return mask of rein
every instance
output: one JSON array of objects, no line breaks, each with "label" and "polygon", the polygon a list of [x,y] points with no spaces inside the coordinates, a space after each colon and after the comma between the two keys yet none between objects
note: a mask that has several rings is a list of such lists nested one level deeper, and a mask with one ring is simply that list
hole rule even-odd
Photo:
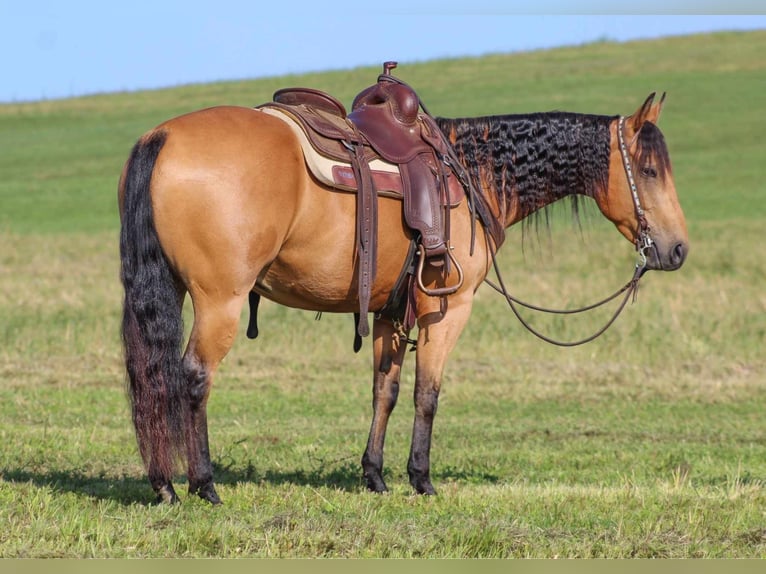
[{"label": "rein", "polygon": [[[602,335],[614,322],[622,311],[631,295],[635,302],[641,277],[648,269],[646,251],[654,244],[649,234],[650,229],[646,220],[644,211],[641,205],[624,135],[624,117],[620,116],[618,124],[618,141],[623,165],[631,192],[632,197],[638,222],[638,231],[635,243],[639,257],[632,277],[625,285],[609,296],[593,304],[572,310],[550,309],[530,304],[520,300],[509,293],[505,285],[496,260],[496,248],[488,241],[493,265],[499,285],[485,278],[485,282],[496,291],[504,296],[514,314],[525,328],[540,339],[554,345],[565,347],[574,347],[590,342]],[[596,309],[615,299],[623,293],[625,294],[617,309],[605,325],[591,335],[582,339],[570,342],[556,340],[544,335],[532,327],[520,314],[517,305],[531,310],[548,314],[568,315],[577,314]]]}]

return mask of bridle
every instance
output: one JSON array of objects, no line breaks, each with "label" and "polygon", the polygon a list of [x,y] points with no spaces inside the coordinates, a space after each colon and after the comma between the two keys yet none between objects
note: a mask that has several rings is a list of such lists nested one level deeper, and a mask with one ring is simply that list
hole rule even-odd
[{"label": "bridle", "polygon": [[[501,275],[496,258],[496,249],[488,239],[493,264],[499,285],[485,278],[485,282],[504,296],[515,315],[525,328],[540,339],[557,346],[570,347],[581,345],[591,341],[603,334],[614,322],[622,311],[631,295],[635,302],[640,279],[647,270],[647,252],[654,244],[649,233],[650,229],[641,204],[628,150],[624,135],[624,116],[619,116],[617,129],[618,137],[618,144],[625,172],[630,189],[638,224],[635,243],[638,254],[638,258],[632,278],[621,288],[614,293],[596,303],[576,309],[566,310],[545,308],[527,303],[513,296],[508,292]],[[585,338],[570,342],[556,340],[544,335],[531,326],[521,315],[516,306],[520,306],[531,310],[549,314],[558,314],[563,315],[578,314],[598,308],[611,301],[624,293],[624,297],[615,312],[605,325],[593,334]]]},{"label": "bridle", "polygon": [[644,211],[641,205],[636,184],[624,135],[624,125],[625,117],[620,115],[617,129],[619,146],[623,165],[631,192],[638,223],[638,228],[635,242],[637,251],[640,259],[638,265],[645,268],[647,260],[646,255],[647,250],[651,248],[654,243],[649,234],[650,229],[647,222]]}]

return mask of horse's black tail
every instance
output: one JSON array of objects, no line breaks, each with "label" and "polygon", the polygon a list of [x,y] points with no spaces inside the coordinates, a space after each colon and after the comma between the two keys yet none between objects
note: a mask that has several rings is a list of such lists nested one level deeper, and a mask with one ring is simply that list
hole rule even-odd
[{"label": "horse's black tail", "polygon": [[150,192],[150,183],[156,160],[166,140],[165,132],[157,131],[141,139],[133,148],[123,177],[120,243],[121,277],[124,289],[124,302],[122,332],[132,414],[139,450],[153,484],[170,481],[178,460],[184,457],[184,422],[188,405],[182,377],[181,349],[183,338],[181,303],[173,273],[159,242],[154,220]]}]

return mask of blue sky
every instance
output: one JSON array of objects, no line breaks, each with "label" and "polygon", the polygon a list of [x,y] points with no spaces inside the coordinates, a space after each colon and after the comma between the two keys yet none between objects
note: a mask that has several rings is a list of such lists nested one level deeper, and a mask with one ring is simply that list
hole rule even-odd
[{"label": "blue sky", "polygon": [[380,12],[355,8],[362,3],[255,0],[184,1],[138,0],[120,3],[71,0],[67,2],[0,0],[0,102],[52,99],[95,93],[157,88],[192,83],[253,78],[381,64],[385,59],[405,63],[439,58],[511,52],[585,43],[605,39],[617,41],[720,30],[766,29],[766,15],[731,15],[735,12],[764,10],[763,2],[725,2],[727,15],[697,15],[691,9],[713,13],[724,10],[719,4],[703,0],[671,2],[642,0],[642,9],[676,14],[645,15],[589,14],[614,8],[615,2],[566,3],[553,0],[538,0],[532,6],[543,14],[530,14],[530,4],[518,9],[513,3],[496,0],[449,0],[400,3],[388,1]]}]

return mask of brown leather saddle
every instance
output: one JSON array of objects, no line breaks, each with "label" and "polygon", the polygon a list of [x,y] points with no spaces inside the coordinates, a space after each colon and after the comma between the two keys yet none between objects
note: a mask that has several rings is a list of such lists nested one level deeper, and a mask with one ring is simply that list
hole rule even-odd
[{"label": "brown leather saddle", "polygon": [[[362,91],[353,101],[351,113],[347,113],[343,104],[329,94],[309,88],[289,88],[276,91],[271,102],[258,107],[263,110],[276,109],[288,116],[298,124],[314,151],[322,157],[339,162],[332,167],[333,184],[346,190],[355,189],[357,194],[358,283],[360,308],[357,317],[357,334],[363,337],[370,333],[367,318],[372,283],[375,278],[377,254],[377,194],[381,188],[400,188],[403,202],[403,219],[413,232],[418,258],[413,275],[418,287],[430,296],[445,296],[458,290],[463,282],[462,268],[451,252],[449,241],[449,208],[459,203],[465,194],[463,186],[446,161],[450,156],[451,148],[433,118],[427,112],[413,89],[390,73],[397,63],[387,61],[375,84]],[[425,265],[440,267],[446,279],[454,265],[458,276],[451,286],[431,289],[425,286],[422,277]],[[392,170],[375,169],[376,162],[396,167]]]}]

